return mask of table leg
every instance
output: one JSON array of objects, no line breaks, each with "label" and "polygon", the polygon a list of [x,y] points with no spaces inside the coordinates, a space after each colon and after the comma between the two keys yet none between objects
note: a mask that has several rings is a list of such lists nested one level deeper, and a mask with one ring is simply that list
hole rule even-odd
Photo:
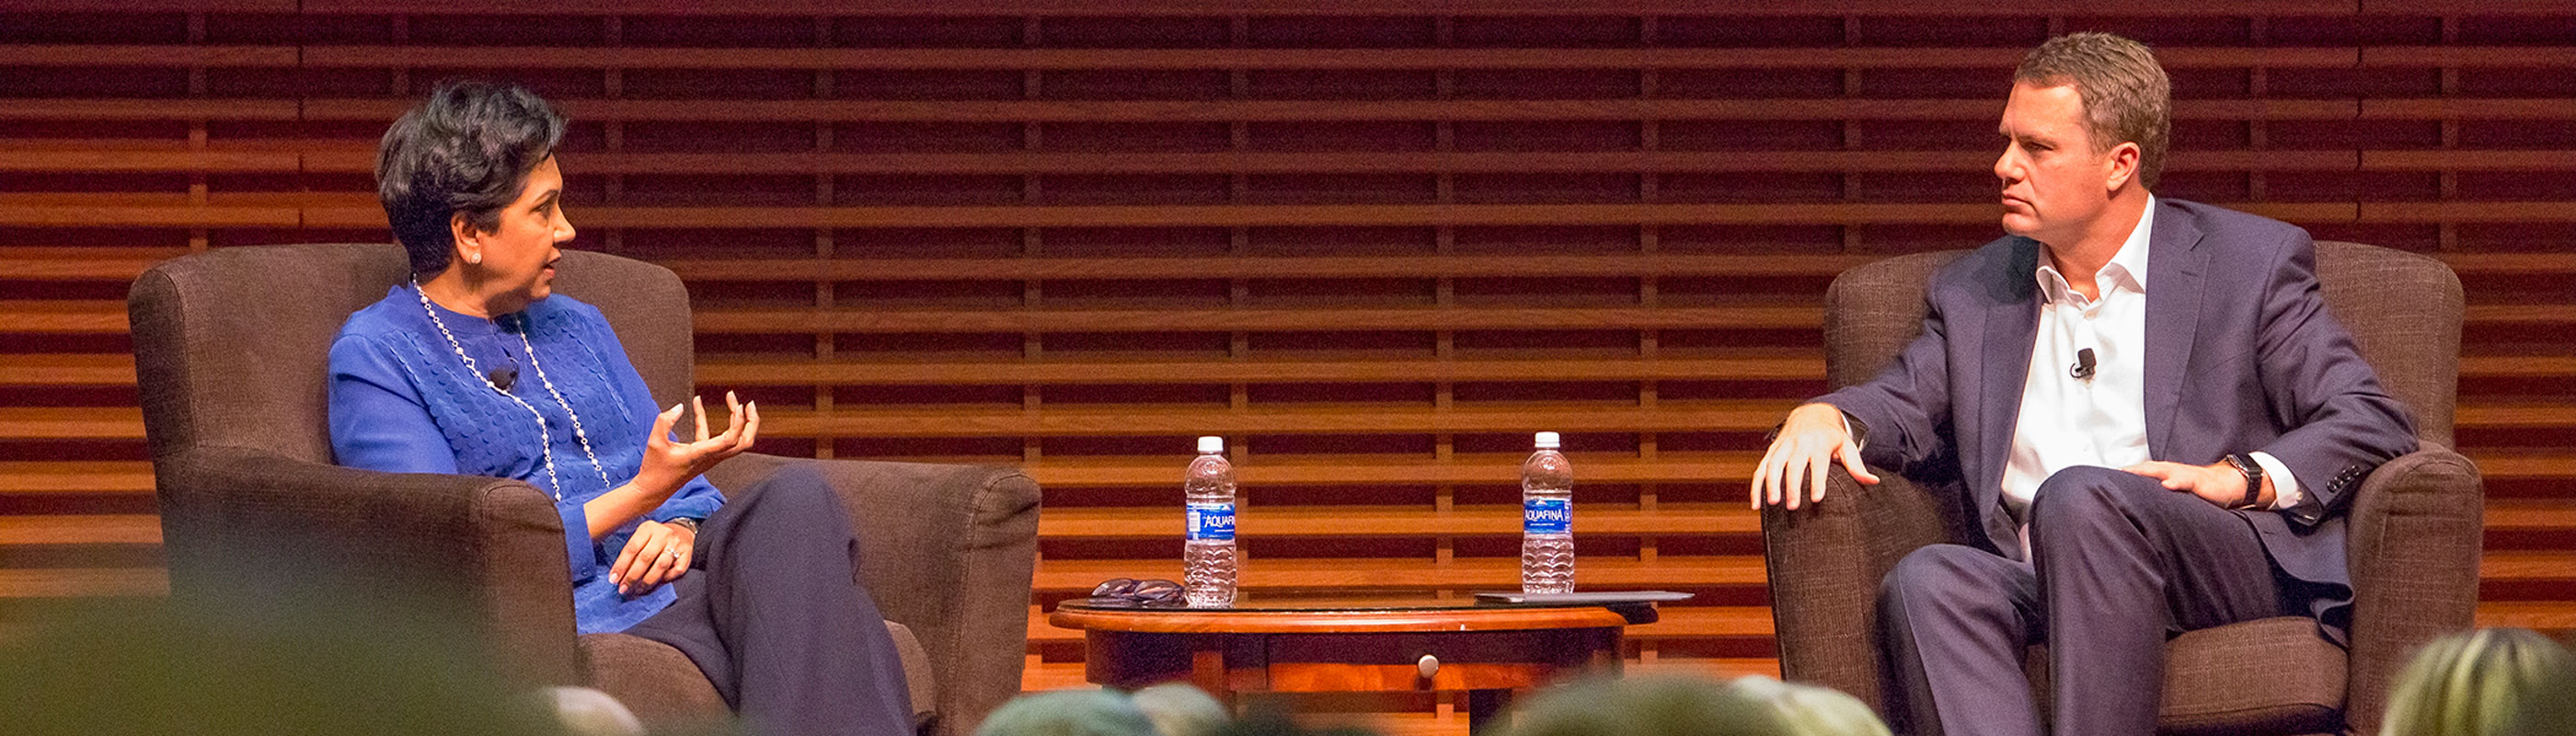
[{"label": "table leg", "polygon": [[1190,682],[1229,707],[1236,705],[1232,690],[1227,685],[1227,669],[1224,654],[1221,650],[1201,650],[1192,653],[1192,666]]},{"label": "table leg", "polygon": [[1498,727],[1508,725],[1504,715],[1514,696],[1514,691],[1509,689],[1473,689],[1468,691],[1468,712],[1471,734],[1485,734],[1489,727]]}]

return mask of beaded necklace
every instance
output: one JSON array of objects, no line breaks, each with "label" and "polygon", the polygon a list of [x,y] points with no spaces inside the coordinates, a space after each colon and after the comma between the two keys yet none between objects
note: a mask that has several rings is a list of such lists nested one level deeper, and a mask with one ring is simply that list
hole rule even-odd
[{"label": "beaded necklace", "polygon": [[[579,444],[605,488],[613,487],[589,442],[578,415],[547,377],[526,333],[526,317],[522,314],[517,332],[532,368],[548,392],[569,417]],[[534,406],[488,381],[480,381],[503,397],[527,410],[536,420],[540,431],[542,456],[554,499],[563,501],[563,494],[551,452],[551,434],[546,420]],[[416,278],[412,283],[425,312],[472,375],[479,379],[484,375],[475,360],[468,355],[437,313]]]}]

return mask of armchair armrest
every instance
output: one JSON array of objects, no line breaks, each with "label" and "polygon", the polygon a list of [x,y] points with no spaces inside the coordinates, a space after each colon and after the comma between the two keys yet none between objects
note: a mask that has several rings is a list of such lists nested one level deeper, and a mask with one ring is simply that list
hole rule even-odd
[{"label": "armchair armrest", "polygon": [[860,575],[886,618],[909,627],[926,650],[937,689],[939,734],[971,734],[985,714],[1020,692],[1035,559],[1040,496],[1036,482],[1015,469],[985,466],[842,460],[812,460],[748,453],[722,463],[707,477],[727,494],[750,492],[761,479],[790,463],[810,463],[822,473],[849,511],[862,545]]},{"label": "armchair armrest", "polygon": [[2427,442],[2417,451],[2388,461],[2365,478],[2349,509],[2348,563],[2354,585],[2355,600],[2350,631],[2350,688],[2346,709],[2347,723],[2358,733],[2377,733],[2391,683],[2416,648],[2444,634],[2474,627],[2483,532],[2482,478],[2474,463],[2445,447]]},{"label": "armchair armrest", "polygon": [[1940,515],[1940,506],[1926,492],[1899,475],[1872,467],[1882,483],[1864,486],[1838,465],[1829,471],[1826,499],[1794,511],[1767,505],[1762,513],[1766,570],[1784,679],[1826,686],[1853,695],[1883,713],[1882,676],[1878,642],[1876,596],[1885,575],[1906,554],[1925,545],[1950,541],[1949,526]]},{"label": "armchair armrest", "polygon": [[199,445],[155,459],[173,597],[180,605],[263,604],[305,596],[367,596],[369,600],[429,607],[417,621],[459,625],[506,663],[508,673],[538,684],[577,684],[574,625],[561,520],[547,496],[522,482],[474,476],[385,473],[296,460],[255,449]]}]

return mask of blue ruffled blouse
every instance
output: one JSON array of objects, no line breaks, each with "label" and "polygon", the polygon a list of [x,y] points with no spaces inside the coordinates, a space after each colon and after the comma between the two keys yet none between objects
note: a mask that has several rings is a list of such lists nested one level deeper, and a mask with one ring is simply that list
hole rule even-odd
[{"label": "blue ruffled blouse", "polygon": [[[510,400],[467,366],[430,318],[414,285],[404,283],[348,319],[330,349],[329,426],[336,459],[343,466],[383,471],[478,475],[522,480],[555,497],[566,535],[576,619],[580,633],[620,632],[668,606],[676,595],[669,584],[631,596],[620,593],[606,574],[637,526],[631,521],[594,543],[582,505],[637,475],[653,421],[659,410],[608,323],[595,307],[560,294],[536,301],[521,312],[489,320],[431,306],[462,348],[484,373],[515,368]],[[724,503],[724,495],[702,478],[694,478],[645,518],[706,518]],[[580,445],[563,404],[570,404],[597,455],[597,470]],[[546,472],[546,449],[551,448],[554,473]],[[545,385],[550,380],[562,403]]]}]

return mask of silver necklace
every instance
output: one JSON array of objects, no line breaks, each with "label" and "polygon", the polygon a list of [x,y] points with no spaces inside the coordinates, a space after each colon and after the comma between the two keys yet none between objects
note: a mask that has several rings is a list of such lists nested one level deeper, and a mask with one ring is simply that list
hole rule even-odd
[{"label": "silver necklace", "polygon": [[[551,433],[545,418],[532,405],[492,383],[481,379],[483,374],[475,360],[468,355],[437,313],[416,278],[412,283],[425,312],[477,382],[493,389],[496,393],[527,410],[536,420],[540,432],[542,457],[555,501],[563,501],[563,494],[551,452]],[[548,392],[569,417],[579,444],[605,488],[613,487],[589,442],[578,415],[547,377],[527,335],[524,315],[518,332],[532,369]]]}]

